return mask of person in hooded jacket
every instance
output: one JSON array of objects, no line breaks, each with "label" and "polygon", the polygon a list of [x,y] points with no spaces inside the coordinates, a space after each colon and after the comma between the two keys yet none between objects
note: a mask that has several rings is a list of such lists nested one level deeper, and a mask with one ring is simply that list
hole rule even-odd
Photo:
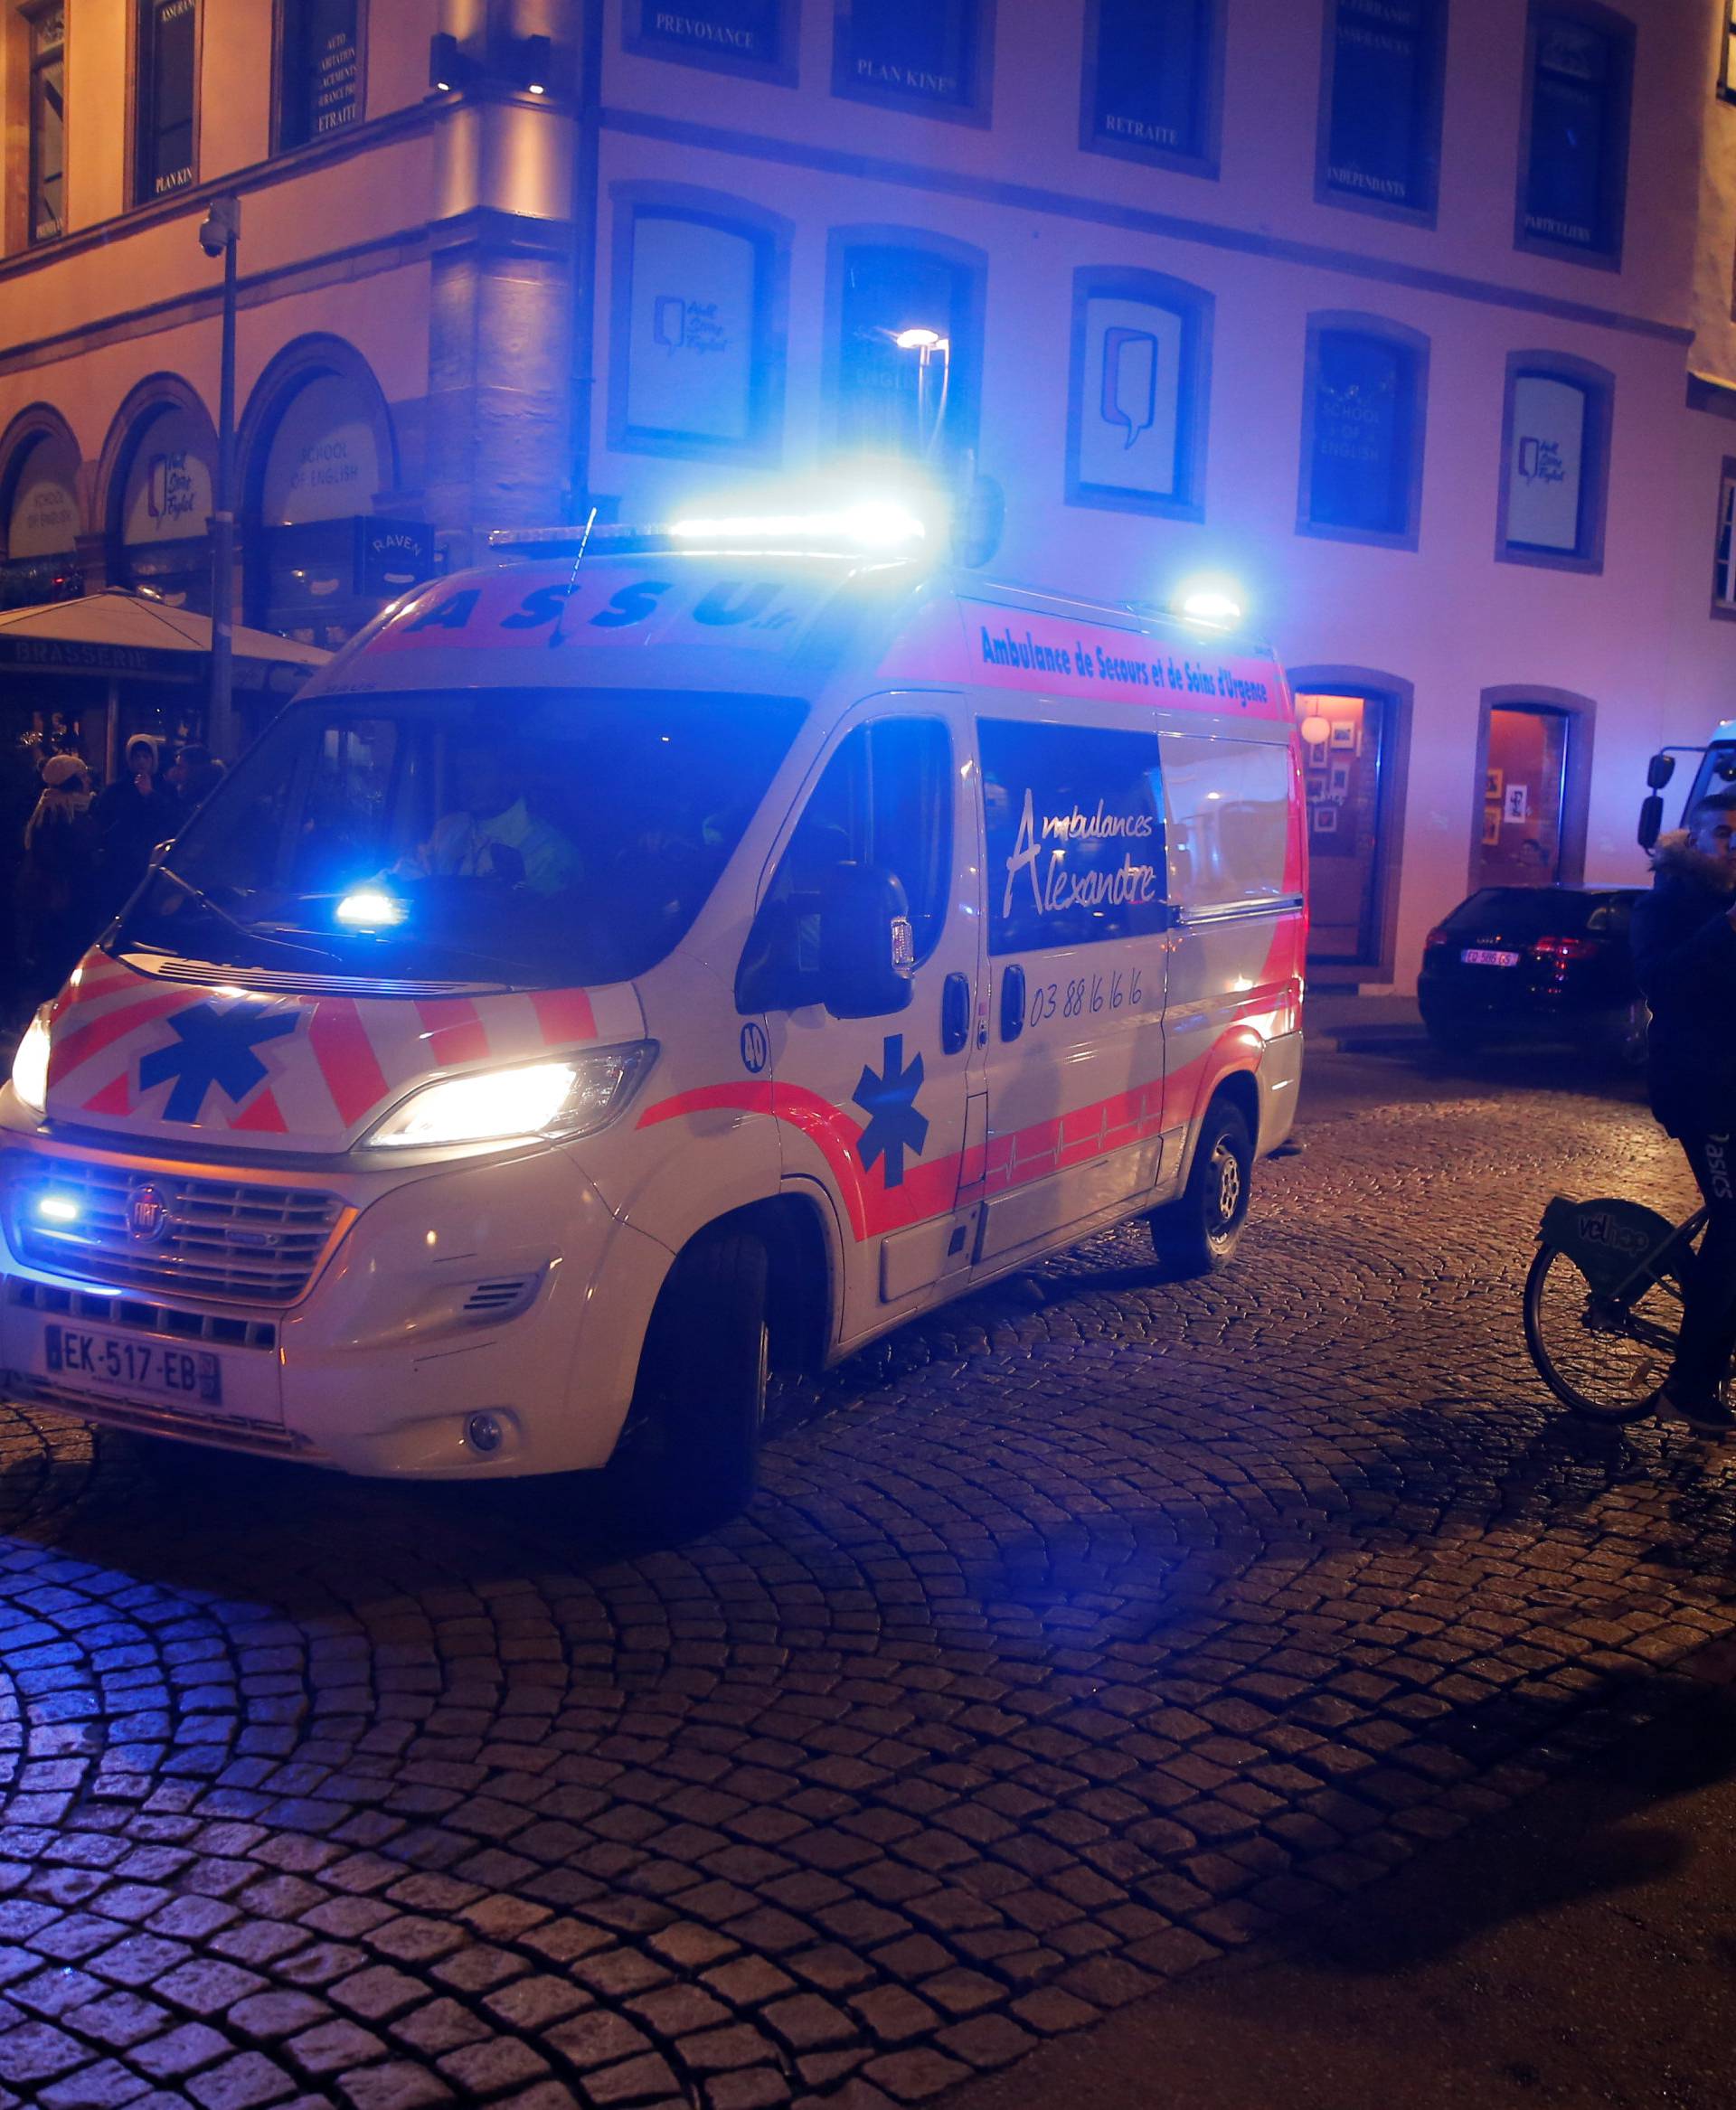
[{"label": "person in hooded jacket", "polygon": [[1630,939],[1637,976],[1651,1008],[1647,1075],[1652,1109],[1660,1125],[1681,1144],[1708,1211],[1706,1229],[1684,1276],[1684,1320],[1675,1361],[1656,1403],[1705,1434],[1724,1434],[1736,1426],[1722,1388],[1736,1342],[1736,788],[1705,796],[1693,806],[1684,831],[1661,838],[1653,852],[1653,891],[1635,904]]},{"label": "person in hooded jacket", "polygon": [[42,793],[25,827],[19,890],[22,931],[35,988],[43,994],[59,987],[94,934],[99,918],[96,880],[97,830],[91,815],[92,793],[89,767],[76,755],[58,754],[42,765]]},{"label": "person in hooded jacket", "polygon": [[144,876],[155,847],[176,834],[185,815],[175,792],[161,779],[159,743],[149,735],[137,734],[126,744],[126,771],[98,796],[91,810],[99,838],[99,857],[103,910],[111,915],[118,911]]}]

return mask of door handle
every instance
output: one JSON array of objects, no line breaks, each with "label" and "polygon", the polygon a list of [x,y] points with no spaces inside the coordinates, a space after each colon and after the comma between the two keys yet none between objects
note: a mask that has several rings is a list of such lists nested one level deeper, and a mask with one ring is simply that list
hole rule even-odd
[{"label": "door handle", "polygon": [[1011,965],[1002,970],[999,1011],[1000,1035],[1003,1041],[1015,1041],[1022,1033],[1024,1019],[1025,977],[1021,966]]},{"label": "door handle", "polygon": [[964,1050],[968,1039],[972,1003],[970,981],[963,972],[952,972],[946,976],[942,987],[941,1015],[941,1052],[949,1055]]}]

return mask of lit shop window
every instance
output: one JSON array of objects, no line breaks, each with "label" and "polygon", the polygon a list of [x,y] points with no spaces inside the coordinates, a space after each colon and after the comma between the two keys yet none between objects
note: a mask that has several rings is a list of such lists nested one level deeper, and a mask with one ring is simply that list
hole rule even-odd
[{"label": "lit shop window", "polygon": [[1118,510],[1199,518],[1203,508],[1206,383],[1212,312],[1211,295],[1156,275],[1087,269],[1075,278],[1067,501]]},{"label": "lit shop window", "polygon": [[26,14],[30,61],[28,118],[28,232],[32,242],[50,240],[64,232],[64,5],[56,3]]},{"label": "lit shop window", "polygon": [[191,185],[195,180],[195,126],[198,0],[137,0],[135,125],[135,202],[140,203]]},{"label": "lit shop window", "polygon": [[1436,206],[1446,0],[1337,0],[1328,14],[1320,191],[1329,201],[1431,216]]},{"label": "lit shop window", "polygon": [[1216,174],[1216,93],[1221,46],[1218,0],[1093,0],[1089,18],[1083,144],[1089,150],[1117,153],[1208,174]]},{"label": "lit shop window", "polygon": [[1415,548],[1420,492],[1427,341],[1391,325],[1380,332],[1316,323],[1310,325],[1300,525],[1303,532]]},{"label": "lit shop window", "polygon": [[299,146],[354,123],[362,115],[360,58],[360,0],[282,0],[279,71],[278,146],[285,148]]},{"label": "lit shop window", "polygon": [[982,0],[837,0],[834,50],[834,92],[936,114],[987,120],[988,80]]},{"label": "lit shop window", "polygon": [[835,375],[835,429],[840,446],[853,451],[935,458],[970,442],[975,419],[976,351],[972,273],[967,266],[933,251],[877,243],[846,245],[838,254],[838,331]]},{"label": "lit shop window", "polygon": [[625,0],[624,40],[627,50],[655,57],[769,79],[793,81],[793,20],[797,0]]},{"label": "lit shop window", "polygon": [[1633,42],[1633,31],[1617,17],[1538,10],[1532,14],[1526,146],[1524,158],[1518,236],[1521,245],[1597,261],[1614,262],[1621,246]]},{"label": "lit shop window", "polygon": [[633,451],[737,457],[773,445],[781,411],[781,348],[773,342],[772,316],[776,245],[769,229],[698,209],[637,203],[618,215],[614,262],[614,354],[611,361],[610,444]]},{"label": "lit shop window", "polygon": [[1583,570],[1599,568],[1611,388],[1609,376],[1580,365],[1541,367],[1522,358],[1510,364],[1504,425],[1505,439],[1497,554],[1508,560]]}]

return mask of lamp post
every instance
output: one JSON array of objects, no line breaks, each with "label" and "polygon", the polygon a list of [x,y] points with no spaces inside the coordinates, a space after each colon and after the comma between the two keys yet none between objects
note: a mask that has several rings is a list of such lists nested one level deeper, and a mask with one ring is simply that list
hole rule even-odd
[{"label": "lamp post", "polygon": [[[900,350],[918,352],[918,423],[922,452],[926,457],[936,451],[943,430],[949,381],[949,340],[927,327],[912,327],[898,332],[893,341]],[[922,433],[931,365],[938,361],[940,370],[939,393],[931,425],[926,434]]]},{"label": "lamp post", "polygon": [[237,259],[241,218],[240,198],[229,194],[213,199],[199,231],[200,245],[208,256],[223,259],[217,477],[211,523],[212,570],[212,635],[207,739],[213,756],[231,760],[234,742],[232,701],[232,621],[234,546],[234,403]]}]

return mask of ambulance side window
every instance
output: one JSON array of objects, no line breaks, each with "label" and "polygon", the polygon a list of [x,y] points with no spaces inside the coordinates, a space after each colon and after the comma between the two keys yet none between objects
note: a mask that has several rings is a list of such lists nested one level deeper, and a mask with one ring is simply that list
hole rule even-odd
[{"label": "ambulance side window", "polygon": [[933,951],[944,926],[951,878],[952,760],[949,733],[939,721],[898,718],[855,729],[826,766],[784,852],[750,932],[737,975],[737,1003],[741,1012],[794,1008],[820,1001],[820,924],[826,878],[841,864],[875,868],[896,876],[906,890],[919,966]]}]

